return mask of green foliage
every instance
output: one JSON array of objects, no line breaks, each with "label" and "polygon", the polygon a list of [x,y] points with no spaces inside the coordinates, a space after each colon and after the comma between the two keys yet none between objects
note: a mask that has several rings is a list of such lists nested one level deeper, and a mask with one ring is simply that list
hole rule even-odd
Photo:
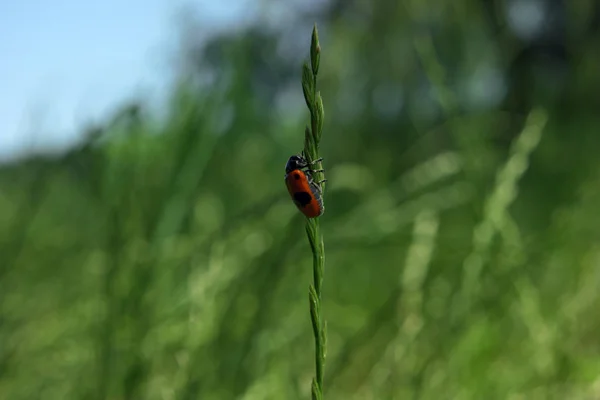
[{"label": "green foliage", "polygon": [[[327,155],[327,211],[319,228],[327,239],[327,284],[318,310],[327,314],[327,361],[323,399],[597,399],[600,370],[598,263],[600,259],[599,118],[591,104],[599,78],[597,36],[571,32],[569,54],[577,54],[559,96],[549,89],[559,79],[528,81],[521,65],[509,66],[520,50],[511,35],[491,36],[487,16],[470,3],[413,3],[411,9],[384,2],[341,3],[323,16],[320,39],[327,49],[323,65],[307,64],[303,76],[319,68],[319,87],[326,95],[328,120],[318,119],[323,101],[315,94],[308,106],[317,106],[308,133],[326,131],[325,139],[312,149]],[[218,67],[210,84],[182,78],[173,92],[162,123],[143,108],[106,123],[82,145],[59,157],[32,157],[0,170],[0,399],[305,399],[315,393],[313,344],[306,304],[306,283],[312,279],[306,239],[298,227],[304,221],[282,187],[283,163],[298,148],[298,134],[304,127],[302,98],[298,105],[280,93],[289,86],[299,95],[298,60],[277,55],[279,34],[252,30],[216,38],[207,46],[207,63]],[[507,101],[473,109],[463,98],[461,79],[478,74],[481,60],[518,79],[508,86]],[[585,15],[584,3],[572,3],[573,15]],[[584,18],[575,18],[570,26],[584,26]],[[427,38],[422,24],[433,25]],[[317,297],[317,279],[311,300]]]}]

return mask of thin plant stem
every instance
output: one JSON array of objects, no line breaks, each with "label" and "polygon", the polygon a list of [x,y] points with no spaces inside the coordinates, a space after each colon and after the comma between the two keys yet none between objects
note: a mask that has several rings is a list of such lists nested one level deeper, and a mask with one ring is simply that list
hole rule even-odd
[{"label": "thin plant stem", "polygon": [[[306,220],[306,230],[313,256],[313,282],[309,287],[309,299],[311,319],[315,341],[315,363],[316,375],[313,379],[311,392],[313,400],[323,399],[323,382],[326,353],[326,324],[323,319],[321,313],[322,286],[324,269],[324,247],[323,240],[320,230],[319,218],[312,218]],[[313,29],[310,51],[310,63],[304,62],[302,73],[302,87],[307,106],[310,112],[311,124],[305,128],[304,155],[310,163],[319,158],[319,145],[321,137],[324,117],[323,103],[320,94],[316,88],[321,51],[316,24]],[[315,172],[312,177],[315,182],[320,182],[323,178],[322,172]],[[320,183],[322,192],[324,189],[324,183]],[[315,169],[321,170],[320,162]]]}]

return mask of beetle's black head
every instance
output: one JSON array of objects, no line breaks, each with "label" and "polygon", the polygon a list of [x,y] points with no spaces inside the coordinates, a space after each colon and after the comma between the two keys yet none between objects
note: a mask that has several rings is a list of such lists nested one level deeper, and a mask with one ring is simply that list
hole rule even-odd
[{"label": "beetle's black head", "polygon": [[306,160],[301,156],[297,155],[292,155],[289,159],[286,165],[286,174],[289,173],[294,170],[299,169],[306,168],[307,164]]}]

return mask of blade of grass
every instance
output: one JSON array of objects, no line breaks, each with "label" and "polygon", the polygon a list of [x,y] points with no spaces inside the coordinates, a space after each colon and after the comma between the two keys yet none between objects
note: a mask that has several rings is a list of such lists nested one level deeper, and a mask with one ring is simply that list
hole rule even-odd
[{"label": "blade of grass", "polygon": [[[324,246],[318,218],[307,219],[306,230],[313,257],[313,273],[314,281],[309,288],[309,304],[315,342],[315,361],[316,375],[313,379],[311,391],[313,400],[323,399],[323,381],[326,352],[326,325],[321,315],[321,297],[324,267]],[[310,64],[304,63],[302,71],[302,86],[305,99],[310,112],[311,122],[310,126],[305,128],[304,155],[310,163],[319,158],[318,150],[322,131],[324,116],[323,103],[320,94],[316,89],[317,77],[320,61],[320,48],[316,23],[313,28],[310,52]],[[316,172],[312,178],[317,182],[322,180],[322,172]],[[321,169],[320,163],[315,169]],[[323,184],[320,184],[323,191]]]},{"label": "blade of grass", "polygon": [[457,298],[459,302],[454,309],[458,316],[463,316],[476,301],[481,292],[481,285],[480,278],[490,256],[490,250],[494,237],[506,230],[507,224],[510,229],[513,225],[509,210],[511,205],[517,197],[519,181],[527,170],[532,152],[537,148],[548,119],[548,113],[542,108],[532,110],[520,135],[511,146],[510,156],[506,162],[497,172],[495,185],[485,204],[483,218],[475,228],[473,234],[471,252],[464,261],[462,285]]}]

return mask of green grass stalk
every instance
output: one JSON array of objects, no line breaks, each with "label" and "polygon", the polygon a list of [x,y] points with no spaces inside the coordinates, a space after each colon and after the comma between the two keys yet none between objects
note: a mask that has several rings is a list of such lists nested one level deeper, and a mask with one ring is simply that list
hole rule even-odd
[{"label": "green grass stalk", "polygon": [[[314,281],[309,287],[309,299],[311,319],[315,341],[315,362],[316,374],[312,382],[312,400],[323,399],[323,382],[326,351],[326,325],[321,314],[322,287],[324,268],[324,246],[319,224],[319,217],[306,220],[306,230],[313,256],[313,275]],[[320,48],[316,23],[313,28],[310,52],[310,63],[304,62],[302,73],[302,87],[307,106],[310,112],[311,124],[305,128],[304,155],[310,163],[319,158],[319,145],[321,137],[324,117],[324,112],[322,100],[320,94],[317,90],[317,77],[320,60]],[[317,183],[323,179],[322,172],[316,172],[312,177]],[[321,169],[320,162],[315,169]],[[320,188],[324,190],[324,182]]]}]

